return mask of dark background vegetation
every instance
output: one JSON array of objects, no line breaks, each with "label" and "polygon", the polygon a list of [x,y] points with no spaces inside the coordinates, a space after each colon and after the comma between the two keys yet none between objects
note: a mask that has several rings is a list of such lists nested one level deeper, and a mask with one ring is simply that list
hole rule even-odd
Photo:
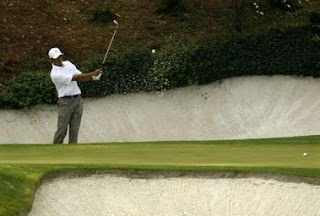
[{"label": "dark background vegetation", "polygon": [[[56,104],[56,93],[49,76],[51,66],[47,57],[48,50],[52,47],[60,47],[65,54],[65,58],[71,60],[81,71],[86,72],[102,66],[105,72],[100,82],[81,83],[81,87],[84,96],[103,96],[115,93],[127,93],[143,91],[156,91],[196,84],[203,84],[235,76],[258,75],[272,75],[276,74],[319,77],[320,61],[320,2],[313,0],[308,1],[289,0],[285,2],[281,0],[231,0],[227,1],[209,0],[177,0],[133,1],[121,0],[97,1],[89,0],[77,1],[65,0],[57,2],[48,0],[40,1],[24,1],[15,0],[1,2],[0,21],[0,62],[0,108],[21,108],[43,103]],[[105,65],[101,63],[114,29],[113,19],[117,19],[120,24],[114,43]],[[154,48],[157,53],[151,53]]]}]

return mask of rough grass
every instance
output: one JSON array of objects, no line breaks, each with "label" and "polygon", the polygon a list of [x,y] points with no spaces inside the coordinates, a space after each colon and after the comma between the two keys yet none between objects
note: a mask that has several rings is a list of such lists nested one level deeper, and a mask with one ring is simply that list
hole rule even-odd
[{"label": "rough grass", "polygon": [[[320,136],[310,137],[232,141],[174,142],[128,143],[91,144],[81,145],[0,145],[0,215],[15,215],[28,212],[31,207],[35,191],[45,176],[53,175],[73,171],[77,171],[87,173],[109,169],[140,170],[156,170],[171,171],[175,170],[184,171],[207,171],[250,172],[259,173],[266,172],[320,178]],[[308,157],[302,157],[303,152],[309,152]]]}]

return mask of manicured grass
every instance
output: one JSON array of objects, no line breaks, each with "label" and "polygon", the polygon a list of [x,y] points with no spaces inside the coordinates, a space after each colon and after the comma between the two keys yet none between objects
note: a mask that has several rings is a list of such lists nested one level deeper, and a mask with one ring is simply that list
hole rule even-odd
[{"label": "manicured grass", "polygon": [[[91,144],[79,145],[0,145],[0,215],[16,215],[20,212],[27,212],[31,206],[35,190],[45,175],[77,170],[84,172],[90,172],[103,169],[156,170],[212,171],[249,172],[267,172],[297,175],[320,178],[320,137],[316,136],[309,137],[231,141],[175,142],[128,143]],[[307,157],[302,156],[303,152],[309,152]]]},{"label": "manicured grass", "polygon": [[[314,168],[320,167],[320,150],[320,144],[301,144],[289,143],[280,145],[276,143],[256,144],[256,146],[253,141],[245,143],[211,143],[146,143],[124,144],[109,144],[53,146],[54,145],[22,145],[0,146],[0,164],[31,164],[80,165],[143,165],[178,166],[256,166],[262,167],[269,166],[275,167]],[[302,157],[303,152],[308,152],[310,157]]]}]

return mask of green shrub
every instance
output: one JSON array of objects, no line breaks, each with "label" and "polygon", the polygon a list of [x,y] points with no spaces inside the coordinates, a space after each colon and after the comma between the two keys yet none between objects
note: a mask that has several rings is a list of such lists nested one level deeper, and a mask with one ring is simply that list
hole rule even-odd
[{"label": "green shrub", "polygon": [[26,107],[43,103],[50,104],[56,103],[57,99],[56,92],[55,88],[51,81],[49,74],[45,73],[35,72],[37,73],[24,73],[20,75],[15,79],[9,82],[7,85],[8,86],[4,91],[0,97],[0,107],[5,108],[11,108],[20,109]]},{"label": "green shrub", "polygon": [[161,80],[165,88],[170,88],[174,87],[191,85],[197,83],[196,74],[192,73],[189,66],[192,62],[193,53],[197,47],[193,42],[172,41],[158,53],[154,63],[153,70],[153,75],[157,80]]},{"label": "green shrub", "polygon": [[103,24],[111,22],[115,19],[116,19],[116,15],[111,11],[109,7],[105,6],[100,6],[93,10],[92,16],[92,20],[93,22]]},{"label": "green shrub", "polygon": [[93,57],[88,58],[78,63],[77,61],[77,67],[81,68],[81,71],[86,72],[92,71],[98,68],[101,68],[103,59],[102,61],[103,56],[95,55],[93,55]]},{"label": "green shrub", "polygon": [[216,42],[218,41],[207,42],[197,45],[193,45],[189,43],[183,45],[179,44],[168,46],[159,55],[154,64],[154,72],[156,77],[164,78],[169,82],[169,88],[195,84],[203,84],[231,77],[253,75],[275,75],[275,74],[320,77],[320,71],[320,44],[319,40],[314,39],[320,34],[320,28],[308,26],[304,27],[272,30],[267,34],[257,34],[245,37],[234,38],[227,41]]},{"label": "green shrub", "polygon": [[275,9],[279,9],[284,11],[293,12],[302,8],[303,6],[300,0],[269,0],[269,3],[271,7]]},{"label": "green shrub", "polygon": [[320,12],[316,11],[314,11],[310,13],[309,18],[310,23],[314,25],[320,25]]},{"label": "green shrub", "polygon": [[202,84],[225,78],[236,76],[251,75],[271,75],[278,74],[287,75],[310,76],[319,77],[320,73],[320,58],[318,54],[320,51],[320,43],[312,39],[315,35],[320,34],[320,29],[308,26],[304,27],[284,29],[271,31],[267,34],[263,35],[258,34],[243,38],[235,38],[227,42],[221,43],[215,43],[211,45],[205,44],[201,45],[192,58],[193,60],[190,74],[198,72],[198,82]]},{"label": "green shrub", "polygon": [[[231,77],[254,75],[288,75],[320,77],[320,27],[314,26],[305,26],[285,29],[272,29],[269,33],[238,37],[222,41],[213,40],[196,44],[189,41],[169,41],[166,46],[152,54],[150,49],[141,47],[111,53],[104,67],[104,74],[99,82],[93,82],[79,83],[84,96],[103,96],[116,93],[128,93],[144,91],[154,91],[196,84],[204,84]],[[48,74],[38,73],[24,74],[11,82],[0,97],[0,107],[20,108],[41,103],[56,103],[56,92]],[[101,59],[95,58],[85,64],[89,67],[97,68]]]},{"label": "green shrub", "polygon": [[161,14],[165,14],[178,17],[181,16],[188,11],[186,1],[184,0],[162,0],[159,9],[156,11]]},{"label": "green shrub", "polygon": [[3,92],[0,92],[0,108],[4,108],[5,107],[5,103],[4,99],[5,95]]},{"label": "green shrub", "polygon": [[134,92],[147,91],[160,90],[162,87],[160,80],[156,80],[152,75],[151,70],[153,66],[153,58],[150,49],[144,48],[134,48],[112,55],[110,55],[104,66],[103,71],[103,76],[99,82],[94,82],[82,83],[80,84],[82,91],[85,96],[102,96],[111,94],[116,93],[130,93]]}]

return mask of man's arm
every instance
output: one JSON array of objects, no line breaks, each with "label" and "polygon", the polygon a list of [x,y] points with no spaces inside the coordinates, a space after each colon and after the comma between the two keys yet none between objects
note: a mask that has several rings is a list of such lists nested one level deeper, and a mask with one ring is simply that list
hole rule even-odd
[{"label": "man's arm", "polygon": [[101,69],[99,69],[95,70],[95,71],[84,74],[77,74],[73,75],[72,80],[73,81],[77,81],[82,82],[89,81],[93,80],[93,76],[97,76],[102,73]]}]

